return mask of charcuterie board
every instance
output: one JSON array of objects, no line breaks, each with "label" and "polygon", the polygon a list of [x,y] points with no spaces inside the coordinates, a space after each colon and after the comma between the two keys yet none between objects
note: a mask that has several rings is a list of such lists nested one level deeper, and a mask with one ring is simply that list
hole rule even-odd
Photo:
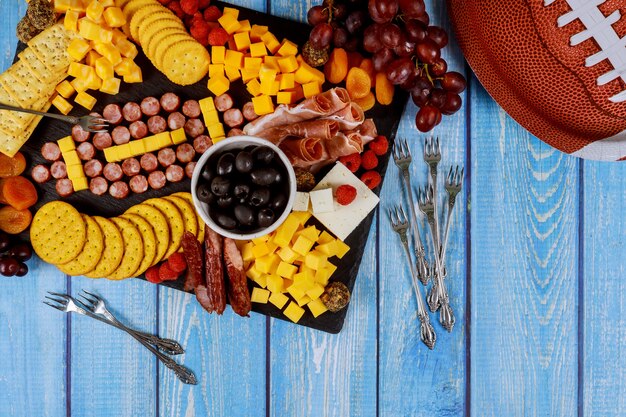
[{"label": "charcuterie board", "polygon": [[[112,103],[140,102],[143,98],[151,96],[158,97],[167,92],[176,93],[182,100],[191,99],[199,100],[212,94],[207,89],[206,78],[195,84],[184,87],[173,83],[154,67],[141,51],[135,60],[143,72],[143,82],[135,84],[122,84],[119,93],[113,96],[95,92],[97,103],[92,111],[101,112],[106,105]],[[75,193],[63,200],[71,204],[82,213],[107,217],[119,215],[131,207],[153,197],[159,197],[177,192],[190,190],[190,180],[186,177],[183,181],[175,183],[168,182],[166,186],[158,190],[151,189],[141,194],[130,193],[125,199],[116,199],[108,194],[98,196],[86,190]],[[371,212],[367,217],[348,237],[345,242],[351,249],[341,260],[332,259],[337,268],[330,281],[341,281],[352,291],[363,254],[374,212]],[[22,148],[28,163],[27,173],[37,164],[45,163],[41,150],[42,145],[49,141],[55,141],[71,134],[71,125],[52,119],[43,119],[30,138]],[[243,8],[237,7],[240,11],[240,17],[251,21],[257,24],[270,26],[278,37],[289,36],[290,40],[302,45],[306,40],[310,28],[306,25]],[[374,119],[379,134],[387,136],[392,144],[400,120],[407,97],[405,93],[397,91],[391,104],[387,106],[376,105],[366,113],[366,117]],[[344,324],[347,307],[336,313],[329,312],[316,318],[309,313],[305,314],[298,324],[333,333],[339,332]],[[43,184],[37,184],[39,199],[34,211],[46,203],[60,199],[53,181]],[[241,81],[231,83],[229,93],[235,102],[241,104],[250,100],[250,95]],[[285,320],[284,316],[279,309],[271,304],[263,304],[253,303],[253,311]],[[388,164],[389,152],[381,158],[377,169],[383,178]],[[167,281],[162,284],[181,291],[183,287],[182,278],[176,281]],[[70,115],[81,116],[88,112],[83,108],[77,105]],[[330,167],[315,175],[319,181]],[[18,53],[23,49],[25,45],[19,44]],[[373,190],[378,194],[381,186]],[[323,228],[321,224],[317,223],[318,227]],[[26,232],[23,237],[29,238]],[[333,86],[325,85],[325,89]]]}]

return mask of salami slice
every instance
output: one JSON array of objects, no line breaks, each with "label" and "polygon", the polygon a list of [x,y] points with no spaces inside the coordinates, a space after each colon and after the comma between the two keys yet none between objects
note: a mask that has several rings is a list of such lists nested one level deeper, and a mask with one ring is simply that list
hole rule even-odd
[{"label": "salami slice", "polygon": [[108,183],[106,179],[102,177],[95,177],[90,180],[89,185],[90,190],[93,194],[98,195],[104,195],[108,190]]},{"label": "salami slice", "polygon": [[103,167],[103,166],[102,162],[96,159],[92,159],[84,164],[84,171],[86,176],[91,178],[96,177],[102,175]]},{"label": "salami slice", "polygon": [[140,162],[135,158],[128,158],[122,162],[122,170],[125,175],[129,177],[131,177],[137,175],[141,170]]},{"label": "salami slice", "polygon": [[130,132],[127,127],[123,126],[116,126],[111,133],[112,138],[113,142],[117,145],[121,145],[129,142],[131,137]]},{"label": "salami slice", "polygon": [[129,193],[129,185],[122,181],[115,181],[109,188],[109,194],[113,197],[117,199],[122,199],[127,197]]},{"label": "salami slice", "polygon": [[194,158],[196,153],[193,146],[187,143],[183,143],[177,147],[176,154],[178,161],[182,163],[186,163],[191,162]]},{"label": "salami slice", "polygon": [[109,181],[113,182],[118,181],[123,177],[123,171],[120,165],[116,163],[109,163],[104,166],[103,170],[103,174],[105,178]]},{"label": "salami slice", "polygon": [[241,253],[237,247],[235,241],[229,238],[224,238],[224,260],[226,267],[229,282],[228,289],[228,295],[229,301],[234,312],[241,316],[247,316],[251,310],[251,301]]},{"label": "salami slice", "polygon": [[223,314],[226,304],[226,294],[223,265],[222,261],[223,245],[223,238],[209,227],[205,225],[205,268],[208,304],[205,308],[211,314],[214,310],[219,315]]},{"label": "salami slice", "polygon": [[164,148],[166,149],[161,149],[158,153],[157,157],[159,162],[162,166],[166,168],[176,162],[176,153],[170,148]]},{"label": "salami slice", "polygon": [[148,182],[147,178],[143,175],[137,175],[133,177],[132,177],[129,182],[130,189],[135,193],[139,194],[144,192],[147,191],[148,187]]},{"label": "salami slice", "polygon": [[57,180],[55,187],[57,192],[60,197],[67,197],[73,194],[74,192],[72,181],[67,178],[62,178]]},{"label": "salami slice", "polygon": [[130,124],[129,128],[130,134],[133,138],[137,139],[141,139],[147,136],[148,132],[148,129],[147,124],[140,120]]},{"label": "salami slice", "polygon": [[203,134],[205,130],[205,126],[203,122],[199,119],[189,119],[185,122],[184,127],[185,133],[189,136],[193,138],[197,137]]},{"label": "salami slice", "polygon": [[175,165],[171,165],[167,167],[165,174],[168,181],[174,183],[179,182],[183,180],[185,176],[184,170],[181,166]]},{"label": "salami slice", "polygon": [[48,142],[43,145],[41,149],[41,153],[44,158],[49,161],[58,161],[61,157],[61,152],[59,147],[56,143],[52,142]]},{"label": "salami slice", "polygon": [[147,122],[148,129],[150,133],[155,134],[161,133],[167,130],[168,124],[167,126],[167,121],[162,117],[157,115],[149,118]]},{"label": "salami slice", "polygon": [[193,144],[194,149],[198,154],[202,154],[213,144],[209,136],[205,135],[200,135],[194,139]]},{"label": "salami slice", "polygon": [[172,93],[165,93],[160,100],[160,104],[162,108],[166,111],[171,113],[175,111],[179,108],[180,104],[180,98],[176,94]]},{"label": "salami slice", "polygon": [[248,102],[244,104],[242,111],[244,117],[247,121],[251,121],[256,119],[258,116],[254,110],[254,106],[252,102]]},{"label": "salami slice", "polygon": [[182,113],[178,112],[174,112],[169,115],[167,119],[170,130],[174,130],[185,127],[186,118]]},{"label": "salami slice", "polygon": [[158,161],[157,157],[153,154],[151,153],[147,153],[143,155],[142,155],[140,159],[140,164],[142,169],[149,173],[156,170],[158,167]]},{"label": "salami slice", "polygon": [[154,116],[158,114],[161,108],[159,100],[154,97],[147,97],[142,100],[140,105],[142,113],[147,116]]},{"label": "salami slice", "polygon": [[46,165],[40,164],[33,167],[31,171],[31,176],[33,180],[37,183],[41,184],[45,183],[50,180],[51,174],[49,169]]},{"label": "salami slice", "polygon": [[142,113],[141,108],[138,103],[132,102],[127,102],[122,109],[122,113],[125,120],[132,123],[141,119]]},{"label": "salami slice", "polygon": [[214,99],[214,104],[216,109],[220,112],[224,112],[229,109],[233,107],[233,100],[231,96],[227,93],[225,93],[218,96]]},{"label": "salami slice", "polygon": [[154,171],[149,174],[148,178],[148,182],[151,188],[157,190],[162,188],[166,185],[167,181],[165,174],[161,171]]},{"label": "salami slice", "polygon": [[227,135],[227,137],[229,137],[245,135],[245,134],[242,129],[237,128],[233,128],[231,129],[230,129]]},{"label": "salami slice", "polygon": [[67,168],[65,162],[61,161],[55,161],[51,166],[50,171],[53,178],[58,179],[62,179],[67,177]]},{"label": "salami slice", "polygon": [[198,101],[194,100],[188,100],[183,103],[182,112],[184,115],[190,118],[196,118],[200,117],[201,113],[201,109],[199,104]]},{"label": "salami slice", "polygon": [[117,125],[121,123],[123,119],[122,110],[118,104],[108,104],[103,110],[103,118],[107,120],[111,124]]},{"label": "salami slice", "polygon": [[190,179],[193,177],[193,173],[197,164],[196,162],[189,162],[185,167],[185,175]]},{"label": "salami slice", "polygon": [[244,117],[241,111],[235,108],[232,108],[227,110],[224,114],[224,123],[232,128],[241,126],[244,121]]},{"label": "salami slice", "polygon": [[94,145],[93,145],[89,142],[82,142],[76,149],[77,154],[81,160],[86,161],[88,161],[94,158],[95,154],[95,150]]},{"label": "salami slice", "polygon": [[99,150],[103,150],[111,146],[112,146],[113,141],[112,140],[111,134],[108,132],[102,132],[94,134],[93,140],[93,144],[95,148]]},{"label": "salami slice", "polygon": [[74,125],[72,128],[71,135],[75,142],[83,142],[87,141],[90,137],[91,136],[90,132],[83,130],[81,126],[79,125]]}]

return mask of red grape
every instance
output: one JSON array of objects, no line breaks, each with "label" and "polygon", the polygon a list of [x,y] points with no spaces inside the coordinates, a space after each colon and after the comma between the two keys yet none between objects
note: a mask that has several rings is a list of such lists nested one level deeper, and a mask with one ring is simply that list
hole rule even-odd
[{"label": "red grape", "polygon": [[448,36],[444,29],[440,27],[436,26],[429,26],[427,30],[428,37],[437,45],[440,49],[445,47],[448,43]]},{"label": "red grape", "polygon": [[377,72],[383,71],[389,62],[390,62],[395,58],[395,54],[389,49],[383,47],[383,48],[373,54],[372,59],[374,67]]},{"label": "red grape", "polygon": [[386,72],[388,80],[394,85],[398,85],[403,83],[407,81],[412,74],[414,69],[414,65],[411,59],[407,58],[400,58],[393,61],[387,65]]},{"label": "red grape", "polygon": [[359,43],[359,39],[356,37],[352,37],[350,38],[349,38],[344,47],[348,52],[354,52],[358,49]]},{"label": "red grape", "polygon": [[461,108],[462,104],[462,99],[458,94],[450,92],[445,92],[445,100],[443,106],[441,106],[441,112],[446,115],[451,115],[457,112]]},{"label": "red grape", "polygon": [[412,90],[411,95],[413,101],[418,107],[422,107],[426,105],[428,103],[429,97],[429,93],[424,90],[414,90],[416,89]]},{"label": "red grape", "polygon": [[392,23],[387,23],[382,26],[380,30],[380,39],[383,45],[388,48],[392,49],[399,45],[402,39],[402,32],[398,26]]},{"label": "red grape", "polygon": [[400,44],[394,48],[393,49],[395,54],[399,56],[400,57],[410,57],[414,54],[415,50],[415,43],[409,41],[405,39],[403,34],[402,37]]},{"label": "red grape", "polygon": [[351,34],[355,34],[360,32],[363,28],[365,22],[367,18],[367,16],[365,12],[361,10],[357,10],[349,14],[345,22],[346,28]]},{"label": "red grape", "polygon": [[427,25],[418,20],[412,19],[405,22],[405,31],[407,39],[412,42],[418,43],[423,41],[427,36]]},{"label": "red grape", "polygon": [[332,26],[328,23],[320,23],[315,26],[312,30],[310,34],[309,40],[312,46],[316,49],[324,49],[329,47],[331,41],[333,36],[333,30]]},{"label": "red grape", "polygon": [[447,69],[447,64],[445,60],[441,58],[435,60],[429,67],[428,69],[430,74],[434,77],[441,77],[446,73]]},{"label": "red grape", "polygon": [[442,88],[447,91],[454,93],[459,94],[465,90],[467,83],[463,75],[457,72],[447,72],[443,77],[441,84]]},{"label": "red grape", "polygon": [[429,13],[424,13],[423,15],[416,18],[415,19],[419,21],[420,21],[427,26],[430,24],[430,18],[428,14]]},{"label": "red grape", "polygon": [[432,64],[436,60],[440,58],[440,49],[431,39],[427,38],[420,43],[416,45],[416,54],[419,60],[427,64]]},{"label": "red grape", "polygon": [[413,69],[407,80],[400,84],[399,85],[403,90],[407,91],[411,91],[415,86],[419,76],[421,72],[419,68],[414,65],[413,64]]},{"label": "red grape", "polygon": [[398,1],[400,9],[405,17],[406,18],[415,18],[421,16],[426,12],[425,5],[423,0],[400,0]]},{"label": "red grape", "polygon": [[398,11],[398,4],[397,0],[368,0],[368,9],[370,16],[374,22],[379,23],[386,23],[391,22],[396,15]]},{"label": "red grape", "polygon": [[367,52],[374,53],[378,51],[383,48],[383,46],[379,39],[379,24],[371,24],[365,31],[363,37],[363,47]]},{"label": "red grape", "polygon": [[329,15],[328,14],[328,8],[321,6],[315,6],[308,10],[307,19],[310,25],[314,26],[320,23],[328,22]]},{"label": "red grape", "polygon": [[24,262],[29,260],[32,256],[32,250],[29,244],[24,243],[20,243],[11,248],[8,252],[8,256],[13,257],[20,261]]},{"label": "red grape", "polygon": [[445,102],[446,98],[446,94],[444,90],[440,88],[434,88],[431,92],[429,99],[429,105],[431,105],[440,109],[442,108]]},{"label": "red grape", "polygon": [[422,132],[427,132],[433,129],[436,125],[440,123],[441,119],[441,114],[440,110],[433,106],[427,105],[419,110],[416,115],[416,127]]},{"label": "red grape", "polygon": [[332,9],[333,13],[333,19],[336,20],[344,20],[348,14],[348,8],[346,4],[340,3],[338,4],[334,4]]},{"label": "red grape", "polygon": [[349,34],[347,30],[342,27],[340,27],[335,29],[333,36],[333,45],[337,48],[344,48],[344,47],[347,42],[349,38]]}]

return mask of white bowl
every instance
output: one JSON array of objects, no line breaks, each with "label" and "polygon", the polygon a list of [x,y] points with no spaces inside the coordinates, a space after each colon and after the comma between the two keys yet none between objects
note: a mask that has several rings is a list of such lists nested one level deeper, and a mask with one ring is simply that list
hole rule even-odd
[{"label": "white bowl", "polygon": [[[197,164],[194,171],[191,182],[191,192],[196,210],[207,225],[213,230],[222,236],[231,238],[237,240],[250,240],[270,233],[277,229],[285,220],[291,211],[295,199],[296,191],[296,179],[295,172],[287,156],[274,144],[266,140],[250,136],[234,136],[223,140],[213,145],[202,155]],[[196,192],[197,185],[203,168],[211,156],[217,153],[233,149],[242,149],[250,145],[261,146],[266,146],[272,149],[278,156],[282,162],[288,174],[289,190],[288,201],[281,216],[269,227],[250,233],[238,233],[227,230],[221,227],[209,216],[208,205],[198,199]]]}]

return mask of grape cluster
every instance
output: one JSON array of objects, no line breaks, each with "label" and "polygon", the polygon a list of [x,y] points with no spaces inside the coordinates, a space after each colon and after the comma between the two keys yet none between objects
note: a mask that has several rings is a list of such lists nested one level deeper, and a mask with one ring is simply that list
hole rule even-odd
[{"label": "grape cluster", "polygon": [[20,277],[25,276],[28,272],[28,266],[24,263],[32,257],[32,248],[27,243],[15,242],[11,242],[11,236],[5,233],[0,233],[0,275],[8,277],[16,276]]},{"label": "grape cluster", "polygon": [[441,51],[448,43],[448,35],[443,28],[432,25],[423,0],[368,0],[366,6],[364,1],[357,0],[347,5],[331,0],[325,0],[323,4],[310,9],[308,15],[309,23],[314,26],[309,37],[309,43],[317,48],[341,47],[349,51],[360,48],[371,54],[374,68],[377,72],[384,72],[391,83],[409,92],[413,101],[419,108],[415,120],[417,128],[423,132],[428,132],[441,122],[443,115],[451,115],[458,111],[463,103],[460,94],[466,89],[466,80],[459,72],[448,71],[447,62],[441,57]]}]

